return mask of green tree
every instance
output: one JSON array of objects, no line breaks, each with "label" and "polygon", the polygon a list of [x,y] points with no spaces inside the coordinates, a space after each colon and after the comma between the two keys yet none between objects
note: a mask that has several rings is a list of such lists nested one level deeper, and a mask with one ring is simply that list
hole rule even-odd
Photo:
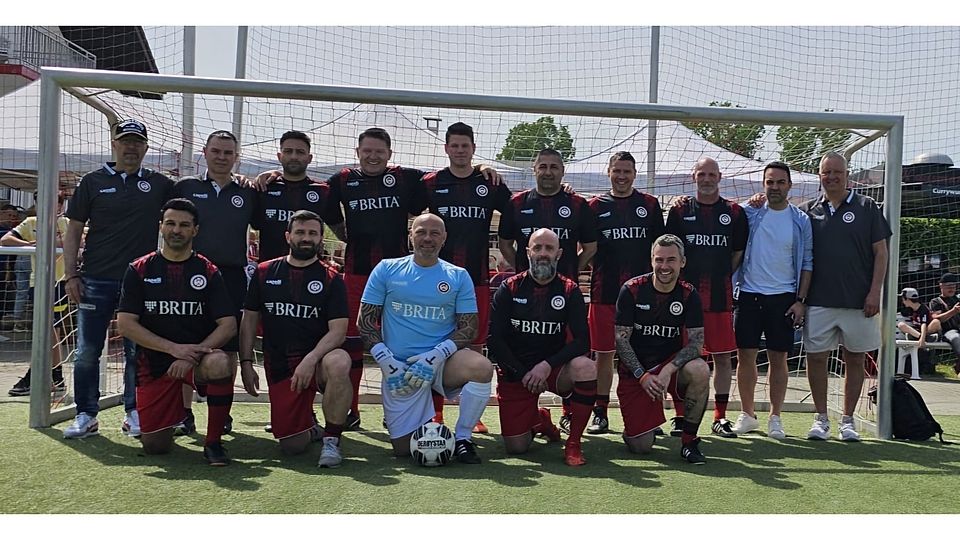
[{"label": "green tree", "polygon": [[[766,128],[762,125],[748,124],[714,123],[698,122],[683,122],[682,124],[713,144],[747,158],[754,159],[761,146],[760,140],[766,132]],[[713,101],[708,106],[715,107],[726,107],[743,108],[739,105],[735,105],[728,101],[721,102]]]},{"label": "green tree", "polygon": [[[791,168],[801,171],[816,174],[819,169],[819,161],[823,154],[829,151],[841,151],[849,142],[852,136],[849,131],[829,128],[823,128],[796,126],[781,126],[777,132],[776,139],[781,148],[780,152],[781,160],[787,163]],[[832,109],[825,109],[826,112],[832,112]]]},{"label": "green tree", "polygon": [[521,122],[510,129],[503,148],[495,158],[499,160],[533,160],[538,152],[545,148],[555,149],[563,156],[564,160],[572,158],[575,154],[575,148],[567,126],[556,124],[553,116],[544,116],[533,122]]}]

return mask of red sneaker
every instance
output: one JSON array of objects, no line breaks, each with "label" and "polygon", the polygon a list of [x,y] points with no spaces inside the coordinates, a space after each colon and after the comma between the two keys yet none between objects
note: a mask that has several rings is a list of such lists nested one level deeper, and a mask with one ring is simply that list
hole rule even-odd
[{"label": "red sneaker", "polygon": [[488,428],[484,425],[482,421],[478,421],[476,425],[471,432],[481,434],[486,434],[489,432]]},{"label": "red sneaker", "polygon": [[534,429],[534,434],[541,434],[550,442],[557,442],[561,441],[561,435],[559,429],[553,424],[549,409],[545,408],[540,408],[539,413],[541,421]]},{"label": "red sneaker", "polygon": [[584,465],[586,461],[582,453],[580,442],[575,443],[568,441],[564,450],[564,462],[569,466],[575,467]]}]

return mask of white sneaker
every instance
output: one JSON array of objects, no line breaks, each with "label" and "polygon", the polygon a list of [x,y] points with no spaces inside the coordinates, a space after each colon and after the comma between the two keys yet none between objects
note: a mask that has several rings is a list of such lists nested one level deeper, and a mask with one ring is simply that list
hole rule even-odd
[{"label": "white sneaker", "polygon": [[848,416],[842,416],[840,424],[840,433],[842,441],[853,442],[860,442],[860,437],[855,429],[855,425],[852,417]]},{"label": "white sneaker", "polygon": [[323,446],[320,457],[318,462],[318,466],[324,468],[334,468],[339,467],[342,461],[339,445],[339,437],[323,437]]},{"label": "white sneaker", "polygon": [[134,409],[127,412],[124,418],[121,428],[122,432],[128,436],[133,437],[140,437],[141,431],[138,411]]},{"label": "white sneaker", "polygon": [[769,415],[767,434],[768,436],[777,440],[783,440],[786,436],[783,428],[781,419],[779,415]]},{"label": "white sneaker", "polygon": [[67,439],[79,439],[98,434],[99,424],[97,418],[86,413],[79,413],[76,417],[72,425],[65,429],[62,436]]},{"label": "white sneaker", "polygon": [[807,438],[811,440],[825,440],[829,439],[830,424],[828,416],[825,414],[816,414],[812,427],[808,433]]},{"label": "white sneaker", "polygon": [[732,430],[736,434],[741,435],[758,429],[760,425],[758,420],[756,418],[749,415],[744,412],[740,412],[735,423],[734,424]]}]

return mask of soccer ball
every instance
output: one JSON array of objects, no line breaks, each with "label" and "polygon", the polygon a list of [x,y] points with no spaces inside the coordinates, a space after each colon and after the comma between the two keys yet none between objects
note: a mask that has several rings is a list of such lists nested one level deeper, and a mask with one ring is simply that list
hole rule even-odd
[{"label": "soccer ball", "polygon": [[413,432],[410,441],[410,452],[414,459],[423,466],[432,467],[444,465],[451,459],[455,446],[455,439],[453,434],[445,425],[433,422],[429,422]]}]

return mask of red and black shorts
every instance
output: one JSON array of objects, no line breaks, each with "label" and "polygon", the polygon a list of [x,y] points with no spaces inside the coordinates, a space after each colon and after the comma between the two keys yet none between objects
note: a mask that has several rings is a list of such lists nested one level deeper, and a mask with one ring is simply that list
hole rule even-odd
[{"label": "red and black shorts", "polygon": [[287,378],[268,385],[270,408],[270,415],[273,435],[277,439],[287,438],[307,431],[313,427],[315,422],[313,412],[314,401],[319,389],[316,384],[311,384],[304,390],[297,392],[291,390],[291,379]]},{"label": "red and black shorts", "polygon": [[[499,406],[499,414],[502,436],[506,437],[522,435],[530,432],[533,427],[540,423],[540,419],[538,410],[539,394],[534,394],[525,388],[521,382],[505,381],[502,372],[498,370],[498,379],[496,395]],[[560,395],[557,389],[557,379],[563,366],[552,369],[547,379],[548,391]]]},{"label": "red and black shorts", "polygon": [[602,304],[590,302],[589,306],[588,317],[591,349],[596,352],[612,352],[616,350],[615,335],[616,305],[612,304]]},{"label": "red and black shorts", "polygon": [[[172,428],[185,419],[185,411],[183,403],[182,390],[184,383],[196,388],[194,381],[194,372],[192,368],[183,379],[175,378],[166,375],[156,378],[145,376],[142,372],[138,374],[136,390],[136,404],[140,421],[141,433],[149,434]],[[141,357],[140,362],[146,361]]]},{"label": "red and black shorts", "polygon": [[[630,438],[645,434],[653,430],[665,422],[665,418],[662,400],[651,398],[641,386],[639,379],[621,372],[617,389],[624,426],[623,436]],[[681,399],[683,396],[677,385],[678,373],[673,373],[667,392]],[[672,360],[672,357],[647,372],[652,375],[658,374],[663,367]]]},{"label": "red and black shorts", "polygon": [[491,294],[489,286],[475,286],[476,301],[478,310],[478,329],[477,336],[471,344],[481,346],[486,344],[489,332],[489,315],[491,299],[490,298]]},{"label": "red and black shorts", "polygon": [[704,342],[703,355],[731,353],[737,350],[737,345],[734,330],[733,316],[731,311],[726,311],[722,312],[703,312],[704,332]]}]

